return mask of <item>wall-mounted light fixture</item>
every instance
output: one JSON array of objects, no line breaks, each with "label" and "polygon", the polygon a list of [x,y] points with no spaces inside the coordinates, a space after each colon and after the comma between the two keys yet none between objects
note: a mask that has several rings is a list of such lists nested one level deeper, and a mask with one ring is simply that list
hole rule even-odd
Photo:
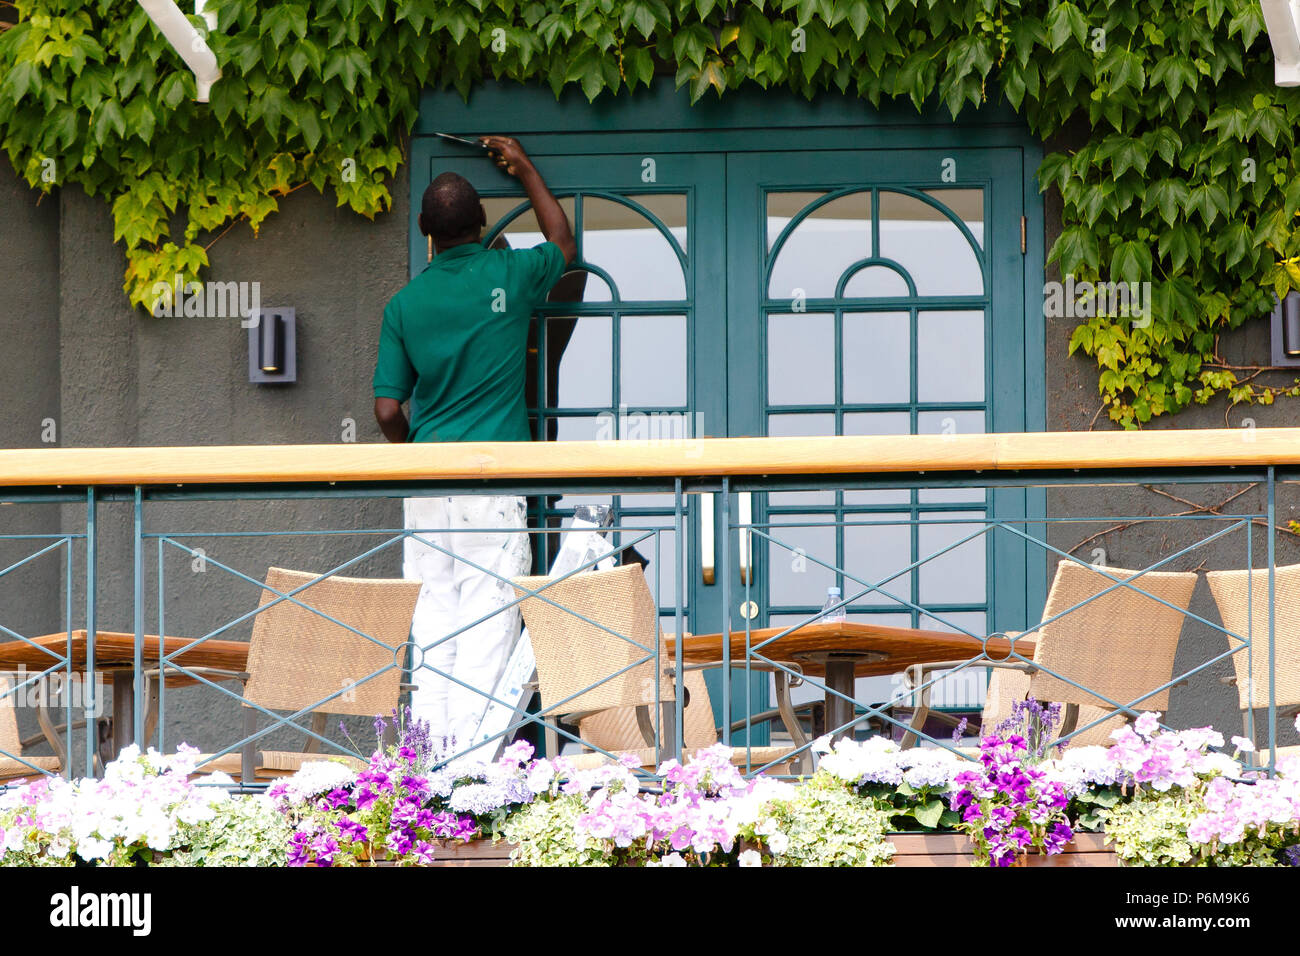
[{"label": "wall-mounted light fixture", "polygon": [[253,383],[296,383],[296,311],[294,307],[262,308],[255,315],[256,321],[248,328],[249,370],[249,380]]},{"label": "wall-mounted light fixture", "polygon": [[1275,366],[1300,366],[1300,293],[1292,291],[1274,307],[1271,318],[1271,364]]}]

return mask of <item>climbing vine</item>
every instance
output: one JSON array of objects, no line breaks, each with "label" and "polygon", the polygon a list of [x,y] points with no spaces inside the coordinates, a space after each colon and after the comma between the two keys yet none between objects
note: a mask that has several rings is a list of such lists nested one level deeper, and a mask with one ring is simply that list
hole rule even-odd
[{"label": "climbing vine", "polygon": [[[1079,321],[1067,346],[1097,361],[1103,404],[1112,420],[1129,427],[1222,393],[1232,402],[1264,402],[1300,388],[1260,386],[1256,370],[1234,369],[1217,356],[1218,335],[1268,311],[1275,296],[1300,287],[1300,190],[1295,140],[1300,94],[1273,86],[1271,56],[1257,0],[629,0],[315,0],[309,3],[212,0],[216,29],[193,17],[224,70],[207,104],[196,103],[193,78],[138,5],[120,0],[16,0],[17,24],[0,34],[0,144],[25,180],[43,192],[74,183],[109,202],[126,258],[125,290],[132,303],[147,307],[155,283],[198,279],[213,241],[244,221],[255,232],[285,194],[308,184],[369,217],[391,206],[388,180],[397,169],[425,85],[468,92],[484,78],[579,87],[590,100],[648,84],[666,72],[696,100],[747,85],[788,88],[810,98],[821,90],[847,91],[876,105],[903,98],[921,109],[941,104],[955,116],[990,101],[1009,103],[1040,138],[1078,128],[1083,146],[1048,154],[1039,171],[1041,187],[1061,193],[1064,226],[1049,254],[1076,293],[1064,304]],[[1141,310],[1078,291],[1114,282],[1151,283]]]}]

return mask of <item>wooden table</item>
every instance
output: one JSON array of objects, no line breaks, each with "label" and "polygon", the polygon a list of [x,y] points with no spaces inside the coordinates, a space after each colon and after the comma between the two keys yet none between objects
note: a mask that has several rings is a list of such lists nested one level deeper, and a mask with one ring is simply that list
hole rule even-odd
[{"label": "wooden table", "polygon": [[[826,725],[832,728],[846,726],[854,717],[854,684],[855,678],[892,675],[914,664],[966,660],[985,653],[984,642],[964,634],[848,621],[840,623],[811,623],[798,628],[772,627],[750,630],[749,639],[753,654],[799,669],[803,674],[825,678]],[[723,645],[720,634],[688,635],[683,642],[682,654],[684,663],[721,664]],[[779,706],[783,719],[794,714],[789,699],[789,681],[781,679],[785,673],[762,661],[752,661],[751,668],[775,671]],[[733,630],[730,635],[730,660],[743,664],[746,656],[746,632]],[[1000,636],[987,639],[987,653],[993,661],[1005,658],[1011,652],[1011,640]],[[1016,638],[1014,647],[1021,656],[1032,658],[1035,644],[1032,638]],[[669,654],[675,654],[675,640],[667,638]],[[786,723],[797,741],[802,736]]]},{"label": "wooden table", "polygon": [[[113,691],[113,753],[118,753],[134,740],[135,685],[134,681],[135,637],[133,633],[97,631],[94,644],[94,670],[111,676]],[[16,640],[0,643],[0,671],[12,671],[21,666],[28,672],[40,673],[56,665],[61,672],[67,665],[61,661],[68,657],[72,670],[84,676],[87,669],[87,632],[83,629],[40,636],[26,641]],[[246,668],[249,644],[237,641],[209,639],[172,658],[169,663],[187,667],[210,667],[243,672]],[[163,637],[161,654],[158,635],[144,635],[142,659],[145,666],[156,668],[162,655],[175,653],[193,642],[192,638],[169,636]],[[195,679],[180,673],[167,673],[165,686],[172,688],[198,683]],[[61,749],[56,741],[50,741],[57,752]]]}]

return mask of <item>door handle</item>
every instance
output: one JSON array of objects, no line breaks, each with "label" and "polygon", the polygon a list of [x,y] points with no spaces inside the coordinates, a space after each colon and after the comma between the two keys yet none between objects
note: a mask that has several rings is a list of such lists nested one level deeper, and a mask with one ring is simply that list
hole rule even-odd
[{"label": "door handle", "polygon": [[714,585],[716,578],[715,535],[714,520],[714,493],[705,493],[699,494],[700,508],[700,532],[702,583],[706,585]]},{"label": "door handle", "polygon": [[[700,493],[700,530],[702,582],[707,585],[716,583],[716,540],[714,526],[715,504],[715,493]],[[739,567],[741,583],[750,583],[752,560],[751,532],[747,525],[752,524],[752,495],[748,492],[736,494],[737,510],[737,523],[740,527],[740,546]]]},{"label": "door handle", "polygon": [[752,494],[747,492],[737,494],[737,523],[739,527],[740,539],[739,560],[740,580],[742,584],[750,584],[752,567],[752,534],[749,526],[752,522]]}]

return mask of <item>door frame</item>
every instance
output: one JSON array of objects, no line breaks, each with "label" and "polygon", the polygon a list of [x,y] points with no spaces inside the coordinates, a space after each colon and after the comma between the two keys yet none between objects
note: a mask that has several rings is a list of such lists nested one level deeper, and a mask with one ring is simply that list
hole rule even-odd
[{"label": "door frame", "polygon": [[[1023,319],[1019,398],[1000,394],[1001,418],[1016,401],[1024,431],[1044,431],[1046,416],[1045,322],[1041,310],[1031,307],[1040,298],[1045,266],[1044,210],[1035,175],[1043,156],[1042,145],[1004,103],[966,111],[955,121],[937,102],[918,113],[909,103],[893,103],[874,108],[855,96],[825,93],[809,101],[789,91],[746,88],[690,105],[688,94],[663,78],[650,87],[617,95],[604,94],[589,103],[577,88],[566,88],[557,99],[548,86],[490,81],[475,87],[466,99],[453,91],[424,90],[411,145],[411,161],[418,170],[439,159],[463,158],[465,149],[430,135],[436,131],[463,135],[499,131],[522,137],[531,156],[590,154],[633,159],[667,153],[774,152],[794,141],[788,131],[798,130],[798,145],[809,152],[830,149],[1017,149],[1022,154],[1020,202],[1025,220],[1023,263]],[[1024,546],[1017,555],[1002,553],[991,576],[990,629],[1022,628],[1039,619],[1047,588],[1046,563],[1035,549]],[[425,244],[415,223],[425,176],[410,176],[410,261],[413,269],[425,261]],[[1046,516],[1046,491],[1025,490],[1025,518]],[[709,603],[713,592],[699,593],[698,575],[691,575],[687,598],[695,609]],[[1017,583],[1016,587],[997,586],[1000,574]],[[717,279],[725,285],[726,263]],[[1042,526],[1025,527],[1037,535]]]}]

